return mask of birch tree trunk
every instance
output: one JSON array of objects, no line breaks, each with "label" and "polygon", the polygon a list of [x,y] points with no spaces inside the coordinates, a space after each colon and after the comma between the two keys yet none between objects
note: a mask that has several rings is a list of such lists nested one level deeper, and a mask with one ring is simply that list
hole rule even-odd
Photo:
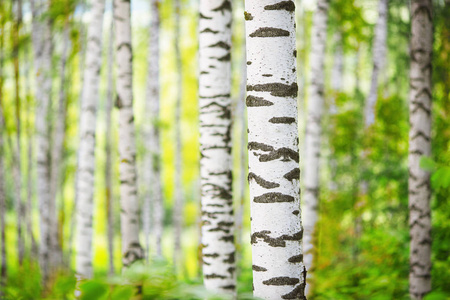
[{"label": "birch tree trunk", "polygon": [[[159,51],[160,17],[159,12],[160,0],[151,0],[150,6],[151,14],[151,22],[149,30],[149,37],[147,83],[146,116],[147,120],[145,129],[146,155],[145,159],[144,178],[146,185],[149,187],[145,196],[146,207],[149,216],[145,222],[146,246],[148,252],[150,245],[149,239],[150,231],[150,227],[153,227],[153,232],[155,236],[155,250],[157,256],[162,256],[162,242],[164,209],[163,205],[161,179],[161,165],[160,160],[161,156],[160,143],[159,117],[160,105],[160,97],[159,62],[160,58]],[[151,205],[153,214],[152,219],[150,216],[150,209]],[[153,224],[151,226],[151,220],[153,220]]]},{"label": "birch tree trunk", "polygon": [[96,112],[99,99],[99,88],[102,48],[102,31],[104,8],[104,0],[95,0],[92,2],[91,19],[88,27],[87,38],[87,48],[81,102],[80,131],[79,160],[77,174],[77,184],[76,184],[78,196],[76,237],[77,237],[76,271],[78,276],[82,278],[90,278],[92,275],[92,234],[93,230],[92,223],[93,210],[95,159]]},{"label": "birch tree trunk", "polygon": [[[20,0],[13,3],[11,7],[12,9],[12,15],[16,17],[13,30],[13,59],[14,71],[15,93],[16,140],[16,144],[15,149],[13,149],[14,156],[13,175],[15,186],[15,209],[17,213],[17,240],[19,265],[21,266],[23,262],[25,251],[25,247],[23,233],[23,224],[24,220],[23,209],[23,203],[21,194],[22,186],[22,175],[21,168],[22,164],[21,155],[21,106],[20,87],[19,48],[20,32],[22,20],[22,4]],[[10,145],[14,148],[14,142]]]},{"label": "birch tree trunk", "polygon": [[115,273],[114,262],[114,204],[115,203],[112,185],[112,176],[113,172],[112,165],[112,125],[113,93],[114,84],[113,77],[114,67],[113,69],[114,61],[114,20],[111,18],[110,30],[109,34],[108,55],[107,60],[108,64],[107,77],[107,94],[105,114],[106,114],[106,124],[105,151],[106,155],[105,172],[106,199],[107,211],[107,233],[109,257],[108,261],[109,265],[109,274],[112,275]]},{"label": "birch tree trunk", "polygon": [[130,0],[114,0],[114,11],[116,54],[117,74],[116,88],[117,90],[117,105],[119,109],[119,135],[120,177],[121,213],[122,255],[123,267],[129,267],[134,261],[141,260],[144,256],[144,252],[139,241],[139,207],[137,193],[136,147],[133,107],[132,80],[132,56],[130,8]]},{"label": "birch tree trunk", "polygon": [[3,86],[4,78],[3,80],[4,68],[4,37],[5,35],[4,4],[0,2],[0,28],[1,32],[0,39],[0,130],[0,200],[0,240],[1,246],[0,253],[1,251],[0,280],[0,298],[2,295],[2,290],[5,285],[7,277],[6,242],[6,224],[5,220],[6,210],[6,189],[4,173],[4,143],[5,123],[3,111]]},{"label": "birch tree trunk", "polygon": [[375,107],[378,95],[378,85],[379,73],[383,68],[386,58],[387,46],[386,42],[387,38],[388,0],[379,0],[379,5],[378,12],[379,14],[377,23],[375,29],[375,34],[373,44],[373,67],[370,90],[367,98],[365,104],[365,129],[371,125],[375,123]]},{"label": "birch tree trunk", "polygon": [[234,221],[232,187],[231,127],[231,30],[232,12],[230,0],[200,0],[199,39],[199,63],[200,75],[199,79],[200,133],[200,145],[201,155],[200,162],[202,214],[202,233],[203,279],[205,287],[209,290],[236,294]]},{"label": "birch tree trunk", "polygon": [[51,211],[50,176],[50,133],[49,129],[50,111],[50,104],[52,85],[51,71],[52,49],[51,23],[49,18],[43,15],[49,10],[48,2],[40,0],[32,0],[33,21],[32,40],[34,52],[34,59],[36,79],[36,100],[37,104],[36,115],[37,155],[37,193],[39,205],[40,227],[40,262],[43,284],[46,285],[50,271],[54,268],[51,250],[56,242],[56,236],[52,236],[51,227],[51,220],[56,219],[55,211]]},{"label": "birch tree trunk", "polygon": [[253,261],[253,278],[254,296],[266,299],[305,299],[304,295],[306,271],[304,266],[301,242],[303,233],[300,210],[299,158],[297,116],[297,97],[298,91],[296,71],[295,5],[293,1],[259,0],[247,0],[245,6],[247,57],[247,96],[246,100],[248,115],[249,178],[251,207],[251,237]]},{"label": "birch tree trunk", "polygon": [[314,15],[313,24],[311,58],[311,83],[309,90],[308,112],[305,135],[305,169],[304,182],[305,186],[302,218],[304,229],[303,249],[305,266],[308,272],[308,283],[306,289],[306,294],[309,294],[309,287],[312,283],[312,276],[314,269],[313,263],[314,253],[314,237],[315,227],[318,217],[320,173],[320,152],[321,148],[322,120],[324,101],[324,64],[327,30],[327,22],[328,16],[329,0],[319,0],[317,3],[317,8]]},{"label": "birch tree trunk", "polygon": [[431,289],[431,218],[430,199],[431,195],[430,184],[430,174],[420,168],[420,157],[431,155],[431,73],[432,68],[431,61],[433,43],[432,6],[432,0],[413,0],[411,7],[411,25],[410,82],[409,107],[410,115],[409,120],[410,124],[409,139],[409,208],[410,244],[410,272],[409,277],[410,285],[409,290],[411,299],[422,299]]},{"label": "birch tree trunk", "polygon": [[182,92],[182,66],[180,48],[180,0],[175,0],[175,42],[175,53],[177,76],[176,84],[177,88],[177,95],[175,113],[175,197],[173,213],[174,239],[174,248],[173,263],[175,267],[181,266],[182,262],[181,244],[181,240],[183,217],[183,211],[184,199],[182,181],[182,150],[181,127],[181,118]]}]

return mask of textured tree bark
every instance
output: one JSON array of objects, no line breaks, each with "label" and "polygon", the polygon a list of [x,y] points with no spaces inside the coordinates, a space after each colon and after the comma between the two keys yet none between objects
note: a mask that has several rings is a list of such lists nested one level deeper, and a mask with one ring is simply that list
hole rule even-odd
[{"label": "textured tree bark", "polygon": [[304,253],[304,261],[308,274],[307,279],[306,294],[308,294],[312,285],[312,275],[314,271],[313,261],[314,253],[314,237],[315,227],[318,217],[320,173],[320,152],[321,148],[322,120],[324,101],[324,64],[327,30],[327,22],[328,16],[329,0],[318,0],[313,22],[311,61],[311,84],[309,88],[310,99],[308,105],[308,111],[305,136],[305,171],[304,180],[305,188],[303,200],[303,210],[302,218],[304,229],[303,249]]},{"label": "textured tree bark", "polygon": [[175,55],[177,75],[176,85],[177,87],[177,95],[175,113],[175,197],[173,213],[174,239],[174,249],[173,262],[175,267],[178,267],[182,265],[181,239],[183,219],[183,214],[184,198],[182,182],[182,150],[181,127],[181,122],[182,88],[182,66],[180,48],[180,13],[181,8],[180,0],[175,0],[175,28]]},{"label": "textured tree bark", "polygon": [[77,184],[76,184],[78,196],[76,236],[77,236],[76,271],[78,276],[82,278],[90,278],[92,275],[92,233],[93,229],[92,225],[94,188],[95,156],[96,118],[99,97],[99,89],[102,49],[102,31],[104,8],[104,0],[96,0],[92,2],[91,19],[87,31],[87,49],[81,100],[80,131],[79,160],[77,174]]},{"label": "textured tree bark", "polygon": [[107,59],[108,63],[107,80],[107,93],[105,114],[106,114],[105,152],[106,154],[105,173],[106,201],[107,209],[106,213],[107,225],[108,252],[109,274],[111,275],[115,274],[114,261],[114,197],[112,185],[112,176],[113,172],[112,165],[112,117],[114,86],[113,76],[114,70],[113,66],[114,64],[114,21],[112,18],[111,21],[109,36],[108,53]]},{"label": "textured tree bark", "polygon": [[[62,49],[59,74],[60,84],[58,106],[55,129],[53,137],[53,145],[51,159],[51,171],[50,190],[53,208],[57,212],[56,203],[58,190],[61,186],[63,180],[61,177],[61,160],[63,156],[66,125],[67,98],[66,95],[67,85],[65,73],[66,73],[66,66],[68,53],[70,45],[70,32],[69,21],[67,18],[63,33],[63,49]],[[61,263],[62,261],[62,246],[60,240],[56,239],[56,243],[54,246],[53,253],[57,256],[56,260]],[[60,236],[58,220],[55,218],[51,227],[52,235],[56,236]]]},{"label": "textured tree bark", "polygon": [[365,129],[371,125],[375,123],[375,107],[378,94],[378,89],[379,73],[383,68],[386,58],[387,46],[386,42],[387,38],[388,0],[379,0],[379,5],[378,12],[379,14],[377,23],[375,29],[375,34],[373,44],[373,67],[370,90],[367,98],[365,104],[365,119]]},{"label": "textured tree bark", "polygon": [[32,40],[34,52],[34,60],[36,79],[36,100],[37,104],[36,115],[37,157],[37,194],[39,206],[40,226],[40,262],[43,284],[46,285],[50,271],[54,268],[54,263],[52,255],[52,247],[56,242],[56,236],[52,236],[51,225],[51,220],[56,219],[55,211],[51,211],[50,178],[50,133],[49,129],[50,113],[50,103],[52,86],[51,73],[52,48],[51,21],[48,17],[43,16],[49,7],[47,1],[37,0],[31,0],[33,16],[32,36]]},{"label": "textured tree bark", "polygon": [[[22,265],[25,253],[25,247],[23,233],[24,212],[23,207],[23,203],[21,194],[22,186],[22,175],[21,168],[22,164],[21,153],[21,108],[20,85],[20,78],[19,57],[20,53],[19,48],[20,32],[22,20],[22,2],[21,0],[14,2],[11,6],[11,14],[15,16],[14,27],[12,31],[13,39],[13,64],[14,68],[15,98],[16,138],[15,143],[16,141],[15,149],[13,149],[14,156],[13,173],[15,188],[15,209],[17,213],[17,243],[19,265]],[[14,147],[12,142],[12,147]]]},{"label": "textured tree bark", "polygon": [[139,207],[137,193],[136,149],[133,107],[132,80],[132,56],[130,8],[130,0],[114,0],[114,11],[116,54],[117,76],[116,84],[117,98],[117,105],[119,109],[119,141],[120,171],[121,219],[122,251],[122,261],[124,268],[128,267],[136,261],[144,258],[144,252],[139,241]]},{"label": "textured tree bark", "polygon": [[300,210],[299,158],[297,116],[297,100],[298,88],[296,80],[295,6],[293,1],[255,0],[247,0],[245,6],[247,57],[247,96],[246,101],[248,113],[249,180],[251,205],[251,238],[253,258],[253,278],[254,296],[266,299],[305,299],[304,295],[306,271],[304,266],[301,242],[303,233]]},{"label": "textured tree bark", "polygon": [[[160,105],[160,97],[159,62],[160,58],[159,51],[159,42],[160,20],[159,10],[160,0],[151,0],[151,22],[149,30],[148,67],[147,80],[146,115],[147,121],[145,127],[145,134],[146,150],[144,178],[145,184],[149,188],[146,192],[145,199],[147,212],[149,216],[145,222],[146,247],[148,252],[150,245],[149,237],[150,233],[150,227],[153,227],[153,233],[155,237],[155,252],[157,256],[162,256],[162,245],[163,223],[164,209],[162,196],[161,173],[161,165],[160,160],[161,156],[160,143],[159,117]],[[150,219],[150,207],[152,207],[153,216]]]},{"label": "textured tree bark", "polygon": [[199,39],[199,65],[200,75],[199,80],[200,132],[200,147],[201,155],[200,162],[202,217],[202,237],[203,279],[205,287],[209,290],[234,294],[236,293],[235,237],[232,189],[231,122],[231,33],[232,12],[230,0],[200,0]]},{"label": "textured tree bark", "polygon": [[431,61],[433,43],[432,4],[432,0],[413,0],[411,4],[410,81],[409,108],[410,113],[409,150],[408,160],[409,164],[409,210],[410,242],[410,271],[409,278],[410,284],[409,291],[412,299],[422,299],[431,289],[431,218],[430,199],[431,195],[430,184],[430,174],[420,168],[420,157],[431,155],[431,97],[432,93],[431,84],[431,72],[432,68]]}]

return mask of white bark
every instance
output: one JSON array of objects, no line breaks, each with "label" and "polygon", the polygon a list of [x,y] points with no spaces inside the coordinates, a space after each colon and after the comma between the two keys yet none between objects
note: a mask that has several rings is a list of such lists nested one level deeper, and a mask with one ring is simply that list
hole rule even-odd
[{"label": "white bark", "polygon": [[174,250],[173,261],[175,268],[182,265],[181,239],[183,219],[183,214],[184,198],[182,180],[182,150],[181,127],[181,120],[182,92],[182,65],[180,49],[180,13],[181,8],[180,0],[175,0],[175,19],[176,17],[175,26],[175,55],[177,74],[176,86],[177,88],[177,95],[175,113],[175,197],[173,213],[174,241]]},{"label": "white bark", "polygon": [[202,209],[202,233],[203,279],[205,287],[209,290],[234,294],[236,293],[234,226],[232,187],[231,127],[231,59],[230,55],[231,43],[231,29],[232,13],[230,0],[200,0],[199,38],[199,68],[200,72],[199,83],[200,129],[200,170],[202,191],[201,195]]},{"label": "white bark", "polygon": [[119,146],[120,166],[119,170],[120,174],[121,218],[122,252],[122,261],[124,267],[128,267],[134,262],[144,257],[144,252],[139,241],[139,207],[137,193],[136,147],[133,107],[132,80],[132,56],[130,8],[130,0],[114,0],[114,12],[115,32],[116,54],[117,76],[116,84],[117,96],[117,105],[119,109]]},{"label": "white bark", "polygon": [[430,184],[430,173],[420,168],[420,157],[431,155],[431,99],[432,95],[431,82],[431,72],[432,68],[431,61],[433,43],[432,0],[413,0],[411,7],[411,49],[409,109],[410,113],[409,150],[409,205],[410,247],[410,270],[409,279],[410,285],[409,289],[411,299],[422,299],[431,289],[431,218],[430,199],[431,195]]},{"label": "white bark", "polygon": [[114,61],[114,20],[111,19],[110,31],[109,34],[108,55],[107,59],[108,63],[107,78],[107,94],[105,114],[106,114],[106,123],[105,152],[106,156],[105,169],[106,202],[107,208],[107,232],[109,261],[109,274],[111,275],[115,274],[114,267],[114,197],[112,185],[112,175],[113,171],[112,166],[112,126],[113,92],[114,85],[113,79],[114,67],[113,69]]},{"label": "white bark", "polygon": [[322,126],[321,122],[322,118],[324,102],[324,64],[327,30],[327,25],[329,0],[319,0],[317,3],[317,8],[314,15],[313,24],[311,58],[311,83],[309,89],[310,98],[308,102],[308,111],[305,135],[305,172],[304,179],[305,189],[303,199],[302,219],[304,228],[304,237],[303,242],[304,260],[305,266],[308,272],[307,279],[306,295],[309,293],[313,272],[314,236],[315,227],[318,217],[320,173],[320,157]]},{"label": "white bark", "polygon": [[378,85],[379,73],[383,68],[386,58],[387,47],[386,43],[387,37],[388,0],[379,0],[379,6],[378,10],[379,14],[377,23],[375,29],[375,34],[373,44],[373,67],[371,83],[370,89],[365,105],[365,127],[367,128],[375,122],[375,107],[378,95]]},{"label": "white bark", "polygon": [[[155,238],[155,252],[157,256],[162,256],[162,245],[163,223],[164,211],[162,195],[161,174],[161,167],[160,132],[159,127],[160,119],[159,115],[160,107],[160,101],[159,58],[159,41],[160,21],[159,10],[160,0],[151,0],[151,22],[149,30],[148,66],[147,81],[147,91],[145,112],[146,118],[145,131],[146,155],[145,160],[144,177],[145,185],[148,186],[145,197],[146,208],[148,216],[144,221],[144,226],[146,238],[146,247],[148,252],[150,245],[149,239],[150,231],[150,227],[153,227],[153,231]],[[150,207],[152,207],[153,214],[150,218]]]},{"label": "white bark", "polygon": [[249,180],[251,205],[251,237],[253,261],[253,278],[254,296],[266,299],[305,299],[304,294],[306,270],[303,264],[302,245],[302,229],[300,209],[299,158],[297,116],[297,96],[298,92],[296,66],[295,6],[293,1],[263,0],[247,0],[245,4],[247,59],[247,96],[246,100],[248,113]]},{"label": "white bark", "polygon": [[51,251],[56,243],[57,236],[52,236],[51,225],[51,221],[56,219],[55,211],[51,211],[50,178],[50,143],[49,120],[51,92],[52,88],[51,71],[52,49],[51,23],[48,17],[43,16],[49,7],[47,1],[37,0],[32,0],[33,21],[32,40],[34,52],[34,59],[36,79],[36,100],[37,104],[36,115],[37,155],[37,193],[39,205],[40,227],[40,263],[43,283],[45,284],[48,278],[50,272],[53,268],[54,263]]},{"label": "white bark", "polygon": [[80,131],[79,160],[77,174],[77,182],[76,186],[78,195],[77,212],[77,222],[76,233],[77,239],[76,272],[82,278],[90,278],[92,275],[92,233],[93,229],[92,225],[94,188],[95,156],[96,114],[99,97],[99,79],[101,65],[102,45],[102,31],[104,8],[104,0],[95,0],[92,2],[91,15],[91,19],[87,31],[87,49],[81,100]]}]

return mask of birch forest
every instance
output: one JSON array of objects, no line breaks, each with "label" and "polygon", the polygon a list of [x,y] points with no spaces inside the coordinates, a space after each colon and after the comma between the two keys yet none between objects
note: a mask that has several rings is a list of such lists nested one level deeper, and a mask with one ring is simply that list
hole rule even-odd
[{"label": "birch forest", "polygon": [[0,299],[167,300],[303,299],[330,300],[450,300],[450,0],[0,0]]}]

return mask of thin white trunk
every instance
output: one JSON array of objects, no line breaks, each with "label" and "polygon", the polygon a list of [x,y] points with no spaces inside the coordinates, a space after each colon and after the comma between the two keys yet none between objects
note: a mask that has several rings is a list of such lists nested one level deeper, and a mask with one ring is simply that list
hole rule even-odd
[{"label": "thin white trunk", "polygon": [[200,144],[201,157],[200,162],[202,214],[202,233],[203,279],[205,287],[209,290],[234,294],[236,293],[235,235],[234,226],[233,201],[232,192],[231,121],[231,32],[232,12],[230,0],[200,0],[199,39],[199,68]]},{"label": "thin white trunk", "polygon": [[297,97],[298,93],[296,63],[295,6],[293,1],[255,0],[247,0],[245,6],[247,57],[247,96],[246,101],[248,113],[249,178],[251,207],[251,236],[253,263],[253,278],[254,296],[266,299],[305,299],[304,295],[306,271],[304,266],[301,242],[303,234],[300,209],[299,157],[297,115]]},{"label": "thin white trunk", "polygon": [[177,91],[177,95],[175,113],[175,197],[173,213],[174,239],[174,249],[173,262],[175,267],[182,267],[182,255],[181,248],[182,250],[181,237],[182,231],[184,198],[182,180],[182,150],[181,127],[181,120],[182,90],[182,66],[180,48],[180,0],[175,0],[175,40],[174,38],[175,46],[175,55],[177,75],[176,85]]},{"label": "thin white trunk", "polygon": [[433,45],[432,0],[413,0],[411,5],[410,80],[409,108],[410,114],[409,121],[410,125],[409,138],[409,205],[410,247],[410,259],[409,290],[411,299],[421,299],[431,291],[431,214],[430,204],[431,193],[430,186],[430,173],[420,168],[420,162],[421,156],[431,156],[431,100],[432,96],[431,77],[432,66],[431,61]]},{"label": "thin white trunk", "polygon": [[109,274],[112,275],[115,273],[114,262],[114,204],[115,202],[112,184],[112,176],[113,172],[112,163],[112,118],[114,87],[113,72],[114,74],[114,20],[111,19],[109,38],[107,62],[108,67],[107,74],[107,93],[105,115],[106,113],[105,154],[106,152],[105,173],[106,200],[107,210],[107,217],[106,215],[107,223],[108,255],[109,270]]},{"label": "thin white trunk", "polygon": [[327,31],[327,27],[329,0],[318,0],[317,5],[313,20],[311,58],[311,83],[309,89],[310,98],[308,102],[308,111],[305,135],[305,167],[304,182],[305,188],[303,196],[302,219],[304,228],[303,249],[305,266],[308,272],[307,279],[306,293],[308,296],[312,282],[312,275],[314,271],[313,263],[314,255],[314,237],[315,227],[318,217],[320,173],[320,157],[322,126],[322,120],[324,101],[324,63]]},{"label": "thin white trunk", "polygon": [[51,23],[49,18],[43,15],[48,11],[49,7],[47,1],[37,0],[32,0],[33,21],[32,40],[34,52],[34,59],[36,79],[36,94],[35,98],[37,103],[36,116],[35,120],[36,124],[37,146],[37,193],[39,206],[40,226],[40,262],[43,284],[47,282],[50,271],[53,269],[54,265],[52,254],[52,249],[57,237],[51,235],[51,220],[56,219],[55,212],[51,210],[50,177],[50,132],[49,128],[50,114],[50,103],[52,87],[51,69],[52,51],[52,46]]},{"label": "thin white trunk", "polygon": [[371,125],[375,123],[375,107],[378,95],[378,88],[379,74],[382,70],[386,59],[387,45],[387,34],[388,4],[389,0],[379,0],[379,4],[378,11],[379,14],[377,23],[375,29],[375,34],[373,44],[373,67],[371,83],[370,90],[367,98],[365,104],[365,119],[365,129]]},{"label": "thin white trunk", "polygon": [[94,195],[95,150],[96,122],[97,107],[99,100],[99,87],[102,51],[102,35],[104,7],[105,7],[104,0],[93,0],[91,11],[91,19],[88,26],[86,59],[83,80],[83,84],[81,100],[80,131],[79,160],[77,174],[77,182],[76,186],[78,195],[77,212],[77,225],[76,230],[77,242],[76,269],[77,275],[83,278],[90,278],[92,275],[92,255],[93,215],[94,203],[93,199]]},{"label": "thin white trunk", "polygon": [[117,105],[119,109],[119,127],[120,185],[122,252],[122,261],[124,267],[128,267],[134,262],[144,258],[144,252],[139,241],[139,207],[137,193],[136,147],[133,107],[132,80],[132,55],[131,32],[131,21],[130,0],[114,0],[114,12],[115,32],[116,54],[117,76],[116,84],[117,96]]},{"label": "thin white trunk", "polygon": [[[151,14],[151,22],[149,30],[148,64],[147,79],[146,114],[145,135],[146,151],[144,175],[145,184],[148,188],[145,195],[146,213],[148,216],[144,221],[144,229],[145,229],[147,253],[150,247],[150,228],[152,227],[155,238],[155,252],[157,256],[162,256],[162,246],[163,224],[164,211],[162,195],[161,176],[161,170],[160,129],[160,119],[159,115],[160,107],[160,96],[159,63],[160,57],[159,52],[160,16],[159,10],[160,0],[151,0],[150,6]],[[153,213],[151,218],[151,212]]]}]

